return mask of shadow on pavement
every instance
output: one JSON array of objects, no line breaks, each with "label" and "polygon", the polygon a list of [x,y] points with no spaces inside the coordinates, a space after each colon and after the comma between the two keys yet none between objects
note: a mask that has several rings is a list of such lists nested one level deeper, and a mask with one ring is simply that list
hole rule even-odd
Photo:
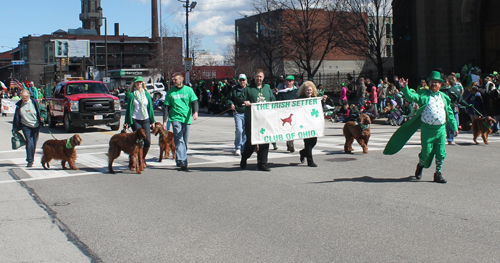
[{"label": "shadow on pavement", "polygon": [[329,181],[311,182],[311,184],[336,183],[334,182],[356,182],[375,183],[386,183],[403,182],[418,181],[411,178],[413,177],[397,178],[376,178],[368,176],[362,176],[364,177],[350,178],[342,178],[334,179],[331,181]]}]

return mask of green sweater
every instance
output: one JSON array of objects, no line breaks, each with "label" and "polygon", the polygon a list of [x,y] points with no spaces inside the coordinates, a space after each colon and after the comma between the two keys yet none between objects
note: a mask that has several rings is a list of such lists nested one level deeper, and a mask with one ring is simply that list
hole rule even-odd
[{"label": "green sweater", "polygon": [[229,107],[234,104],[236,112],[240,113],[244,113],[245,111],[245,106],[239,105],[236,103],[237,99],[241,97],[244,89],[243,90],[239,84],[237,85],[231,89],[227,96],[227,100],[226,103]]},{"label": "green sweater", "polygon": [[[133,117],[134,103],[135,97],[133,93],[128,91],[125,94],[125,100],[127,104],[126,107],[125,119],[125,123],[129,125],[130,127],[133,123],[133,120],[132,115]],[[149,92],[145,91],[145,94],[147,98],[148,102],[148,111],[150,123],[152,124],[155,122],[153,106],[153,103],[150,95]]]},{"label": "green sweater", "polygon": [[[244,89],[242,93],[241,94],[240,99],[244,101],[250,101],[250,103],[268,102],[275,101],[275,98],[269,85],[265,84],[263,84],[261,88],[258,88],[254,86],[250,86]],[[245,109],[245,121],[246,121],[250,122],[251,118],[251,106],[246,106]]]}]

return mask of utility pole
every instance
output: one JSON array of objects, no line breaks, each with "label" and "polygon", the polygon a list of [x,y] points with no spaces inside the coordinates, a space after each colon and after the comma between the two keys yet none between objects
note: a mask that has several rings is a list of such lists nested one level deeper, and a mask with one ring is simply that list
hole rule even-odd
[{"label": "utility pole", "polygon": [[192,59],[189,58],[189,28],[188,17],[190,11],[191,13],[192,9],[194,9],[197,4],[197,2],[195,1],[191,2],[191,4],[189,0],[183,1],[179,0],[178,1],[186,4],[182,6],[186,8],[186,51],[185,55],[186,55],[185,59],[186,77],[186,84],[190,84],[190,80],[189,71],[191,70],[192,64]]}]

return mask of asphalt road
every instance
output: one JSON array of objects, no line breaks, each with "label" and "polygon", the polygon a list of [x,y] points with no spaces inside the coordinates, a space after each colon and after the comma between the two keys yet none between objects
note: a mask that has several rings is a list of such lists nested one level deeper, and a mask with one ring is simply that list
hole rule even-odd
[{"label": "asphalt road", "polygon": [[[128,159],[122,155],[117,161],[116,174],[107,174],[107,144],[113,132],[105,126],[79,131],[84,143],[78,148],[77,171],[62,171],[58,161],[52,161],[50,171],[44,171],[39,162],[41,154],[37,152],[34,168],[26,168],[24,150],[10,150],[11,117],[0,119],[0,132],[5,138],[0,150],[0,262],[350,262],[500,262],[500,206],[498,153],[500,149],[500,135],[490,135],[490,145],[473,145],[471,133],[461,133],[457,139],[458,146],[447,146],[448,156],[442,169],[448,184],[432,183],[433,168],[424,170],[423,180],[417,181],[411,177],[418,161],[419,135],[415,135],[402,151],[392,156],[384,156],[381,151],[396,128],[388,125],[373,124],[368,154],[363,154],[356,142],[353,154],[343,154],[342,123],[326,123],[325,136],[319,139],[314,151],[314,158],[319,167],[311,168],[299,163],[299,152],[287,153],[285,143],[278,143],[279,150],[270,152],[269,166],[272,172],[256,171],[256,154],[249,159],[248,170],[239,170],[239,157],[231,155],[235,124],[231,117],[202,117],[191,126],[188,172],[178,171],[172,159],[157,163],[157,138],[153,138],[153,147],[148,156],[148,169],[139,175],[124,169]],[[51,129],[57,139],[65,139],[72,135],[64,133],[62,128]],[[38,146],[51,137],[44,128]],[[297,151],[304,143],[296,141]]]}]

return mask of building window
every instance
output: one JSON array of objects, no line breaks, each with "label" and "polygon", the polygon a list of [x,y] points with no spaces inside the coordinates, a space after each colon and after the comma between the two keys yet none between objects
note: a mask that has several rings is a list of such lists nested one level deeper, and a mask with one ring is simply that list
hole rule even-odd
[{"label": "building window", "polygon": [[392,45],[386,45],[386,53],[387,57],[391,57],[393,56],[392,51]]},{"label": "building window", "polygon": [[117,50],[118,49],[118,45],[114,45],[114,49]]},{"label": "building window", "polygon": [[136,45],[133,45],[133,49],[135,52],[136,48]]},{"label": "building window", "polygon": [[133,58],[133,63],[136,63],[137,57],[135,55]]},{"label": "building window", "polygon": [[391,37],[392,32],[391,28],[391,24],[387,23],[386,26],[386,37],[389,38]]},{"label": "building window", "polygon": [[139,47],[139,51],[140,49],[142,52],[143,48],[143,45],[140,45]]}]

